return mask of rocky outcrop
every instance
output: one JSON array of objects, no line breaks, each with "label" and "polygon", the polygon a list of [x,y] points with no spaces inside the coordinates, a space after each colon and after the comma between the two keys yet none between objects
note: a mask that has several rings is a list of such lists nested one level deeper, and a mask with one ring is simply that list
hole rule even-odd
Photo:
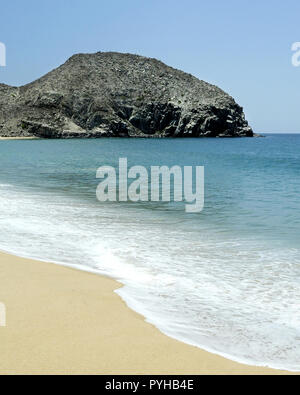
[{"label": "rocky outcrop", "polygon": [[111,53],[76,54],[64,64],[33,83],[18,88],[0,84],[0,136],[34,136],[48,138],[102,137],[253,137],[253,132],[246,121],[242,108],[230,96],[220,89],[181,71],[169,67],[157,60],[129,54]]}]

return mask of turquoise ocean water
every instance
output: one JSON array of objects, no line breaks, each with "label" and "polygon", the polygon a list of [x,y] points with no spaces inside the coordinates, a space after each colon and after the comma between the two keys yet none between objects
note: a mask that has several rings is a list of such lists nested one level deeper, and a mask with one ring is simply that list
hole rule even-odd
[{"label": "turquoise ocean water", "polygon": [[[51,140],[21,141],[0,141],[0,249],[16,254],[70,265],[108,275],[121,281],[125,286],[117,292],[128,304],[167,335],[241,362],[300,371],[300,135],[268,135],[264,139],[173,139],[169,140],[149,139]],[[96,198],[96,169],[104,165],[118,166],[119,157],[128,157],[129,166],[142,165],[147,167],[159,165],[205,166],[205,209],[199,214],[186,214],[183,203],[100,203]]]}]

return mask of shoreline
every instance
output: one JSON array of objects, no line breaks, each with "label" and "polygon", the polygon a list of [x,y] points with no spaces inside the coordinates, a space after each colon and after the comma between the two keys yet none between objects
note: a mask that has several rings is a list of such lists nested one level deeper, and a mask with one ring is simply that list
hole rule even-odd
[{"label": "shoreline", "polygon": [[206,374],[248,374],[271,375],[294,374],[289,372],[260,367],[244,365],[175,340],[165,335],[154,326],[146,322],[144,317],[130,309],[115,291],[122,288],[122,284],[110,278],[64,266],[14,256],[0,251],[0,302],[5,303],[7,314],[7,327],[0,327],[0,374],[143,374],[193,374],[197,375]]},{"label": "shoreline", "polygon": [[0,140],[6,141],[7,140],[38,140],[41,138],[37,137],[31,136],[33,137],[0,137]]}]

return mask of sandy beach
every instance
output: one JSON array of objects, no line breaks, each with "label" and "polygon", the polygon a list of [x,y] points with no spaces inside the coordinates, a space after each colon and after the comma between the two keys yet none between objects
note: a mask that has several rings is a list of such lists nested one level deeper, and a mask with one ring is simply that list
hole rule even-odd
[{"label": "sandy beach", "polygon": [[122,286],[116,281],[97,275],[79,271],[49,263],[39,262],[12,256],[4,253],[0,253],[0,301],[5,304],[7,312],[7,327],[0,327],[0,374],[175,374],[283,374],[284,372],[239,364],[171,339],[149,324],[145,322],[143,317],[130,310],[114,291]]}]

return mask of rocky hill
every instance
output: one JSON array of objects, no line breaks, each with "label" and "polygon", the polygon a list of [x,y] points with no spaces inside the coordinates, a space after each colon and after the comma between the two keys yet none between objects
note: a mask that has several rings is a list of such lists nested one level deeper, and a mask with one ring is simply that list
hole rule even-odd
[{"label": "rocky hill", "polygon": [[36,81],[21,87],[11,87],[0,83],[0,137],[31,136],[51,138],[98,137],[106,136],[119,137],[233,137],[253,136],[253,132],[246,120],[242,109],[230,96],[220,89],[181,71],[169,67],[157,60],[129,54],[111,53],[76,54],[64,64]]}]

